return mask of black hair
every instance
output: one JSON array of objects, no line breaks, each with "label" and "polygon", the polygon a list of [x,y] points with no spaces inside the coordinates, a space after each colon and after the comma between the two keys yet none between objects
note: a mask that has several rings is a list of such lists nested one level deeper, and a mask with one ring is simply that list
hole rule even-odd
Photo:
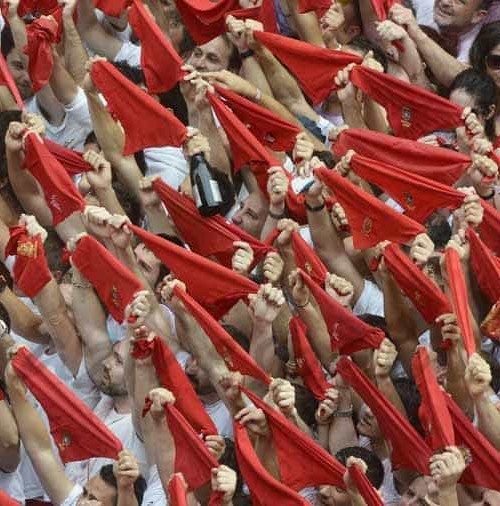
[{"label": "black hair", "polygon": [[486,64],[486,58],[495,47],[500,44],[500,21],[499,21],[483,26],[472,44],[469,54],[470,65],[477,71],[485,74],[487,69]]},{"label": "black hair", "polygon": [[314,150],[313,152],[313,156],[315,156],[324,163],[327,168],[332,169],[335,167],[336,163],[332,152],[328,150],[324,150],[318,151],[319,150]]},{"label": "black hair", "polygon": [[240,346],[248,353],[250,349],[250,342],[248,338],[241,330],[234,326],[229,324],[222,324],[222,326]]},{"label": "black hair", "polygon": [[94,131],[91,131],[87,136],[85,139],[84,144],[84,145],[91,144],[95,144],[99,145],[96,135]]},{"label": "black hair", "polygon": [[158,95],[162,106],[172,111],[175,116],[186,126],[189,124],[188,111],[186,102],[180,90],[179,83],[173,88],[166,92],[161,93]]},{"label": "black hair", "polygon": [[[100,477],[105,483],[114,488],[117,489],[117,481],[113,471],[113,464],[109,464],[101,467],[99,474]],[[143,498],[147,485],[146,480],[140,475],[136,480],[134,484],[134,493],[137,500],[138,504],[142,503]]]},{"label": "black hair", "polygon": [[383,331],[386,337],[389,338],[389,335],[387,329],[387,323],[384,317],[383,317],[369,313],[365,313],[358,316],[358,318],[369,325],[377,328]]},{"label": "black hair", "polygon": [[377,45],[372,42],[364,36],[361,35],[354,38],[347,45],[362,52],[364,55],[372,50],[374,59],[378,61],[382,66],[386,73],[388,69],[388,60],[386,55],[384,51]]},{"label": "black hair", "polygon": [[130,65],[127,61],[123,60],[118,60],[120,61],[112,62],[112,64],[116,69],[120,71],[121,74],[125,76],[128,80],[137,85],[143,84],[145,83],[145,79],[143,71],[138,67]]},{"label": "black hair", "polygon": [[392,382],[404,406],[410,424],[422,435],[424,435],[424,431],[420,422],[418,412],[421,401],[420,393],[419,392],[414,381],[408,378],[403,378],[393,378]]},{"label": "black hair", "polygon": [[479,7],[479,10],[488,10],[491,6],[492,5],[494,0],[482,0],[482,1]]},{"label": "black hair", "polygon": [[60,280],[69,269],[70,267],[69,261],[64,261],[62,254],[64,244],[61,240],[56,232],[52,229],[47,229],[47,238],[44,243],[44,248],[47,260],[47,263],[51,272],[56,276],[56,280]]},{"label": "black hair", "polygon": [[130,191],[122,182],[117,179],[113,179],[112,183],[112,187],[115,192],[118,200],[125,212],[127,216],[131,221],[134,225],[139,225],[142,217],[141,205]]},{"label": "black hair", "polygon": [[[167,240],[175,244],[180,247],[185,248],[185,245],[177,236],[164,233],[160,233],[156,236],[161,238]],[[158,277],[155,283],[155,285],[161,282],[166,275],[170,274],[170,268],[164,264],[160,262],[160,268]]]},{"label": "black hair", "polygon": [[1,42],[1,51],[4,58],[7,58],[8,54],[15,48],[15,44],[11,28],[7,23],[2,30],[1,35],[0,44]]},{"label": "black hair", "polygon": [[309,427],[314,427],[316,424],[315,415],[319,402],[305,386],[296,383],[292,383],[295,390],[295,406],[300,417]]},{"label": "black hair", "polygon": [[355,457],[363,460],[367,466],[366,475],[368,479],[374,488],[379,489],[383,483],[384,475],[384,469],[381,461],[377,455],[372,451],[361,447],[354,446],[352,447],[347,447],[340,450],[336,453],[335,458],[345,466],[349,457]]},{"label": "black hair", "polygon": [[[485,117],[485,132],[490,141],[495,140],[495,115],[491,114],[496,106],[498,99],[498,89],[493,79],[488,75],[469,68],[459,73],[455,78],[451,84],[448,93],[448,98],[452,92],[459,89],[463,89],[472,96],[476,104],[472,111],[476,113],[476,115]],[[491,117],[487,118],[488,114]]]},{"label": "black hair", "polygon": [[8,312],[5,306],[1,303],[0,304],[0,319],[4,321],[6,325],[9,332],[10,332],[11,326],[11,320]]},{"label": "black hair", "polygon": [[452,230],[450,225],[446,217],[439,213],[434,213],[427,221],[425,225],[429,236],[433,242],[437,250],[442,250],[446,245],[451,238],[452,234]]}]

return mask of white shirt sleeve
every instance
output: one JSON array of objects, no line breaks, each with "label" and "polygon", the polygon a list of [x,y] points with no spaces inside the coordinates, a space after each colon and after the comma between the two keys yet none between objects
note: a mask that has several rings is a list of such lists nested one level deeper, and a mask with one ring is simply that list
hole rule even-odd
[{"label": "white shirt sleeve", "polygon": [[140,67],[141,63],[141,48],[138,46],[130,42],[124,42],[114,59],[115,62],[122,61],[126,61],[130,65],[134,67]]}]

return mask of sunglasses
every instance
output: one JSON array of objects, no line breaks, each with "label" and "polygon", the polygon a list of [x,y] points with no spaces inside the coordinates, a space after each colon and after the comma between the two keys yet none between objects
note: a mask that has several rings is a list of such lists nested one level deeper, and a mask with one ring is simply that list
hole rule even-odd
[{"label": "sunglasses", "polygon": [[486,56],[486,63],[487,67],[493,70],[499,70],[500,68],[500,55],[490,54]]}]

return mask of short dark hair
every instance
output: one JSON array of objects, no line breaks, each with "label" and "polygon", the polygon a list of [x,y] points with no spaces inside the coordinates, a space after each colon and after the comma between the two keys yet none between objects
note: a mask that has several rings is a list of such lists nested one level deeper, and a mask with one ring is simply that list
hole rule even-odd
[{"label": "short dark hair", "polygon": [[[117,483],[116,478],[113,471],[113,466],[111,463],[100,468],[99,474],[100,478],[107,484],[112,487],[117,489]],[[143,499],[144,493],[147,487],[146,480],[140,475],[136,480],[134,484],[134,493],[137,500],[138,504],[141,504]]]},{"label": "short dark hair", "polygon": [[222,324],[222,326],[241,347],[248,353],[250,349],[250,342],[248,338],[241,330],[234,326],[229,324]]},{"label": "short dark hair", "polygon": [[120,61],[112,62],[112,65],[124,75],[128,80],[137,85],[145,83],[145,79],[143,71],[138,67],[130,65],[127,61],[123,60],[118,60]]},{"label": "short dark hair", "polygon": [[377,45],[364,36],[360,35],[352,39],[347,45],[351,47],[360,51],[365,55],[372,50],[374,59],[378,61],[382,66],[386,73],[388,69],[388,60],[386,55],[382,49]]},{"label": "short dark hair", "polygon": [[408,378],[399,377],[392,380],[393,384],[404,407],[407,415],[408,420],[413,427],[419,434],[424,435],[424,431],[421,424],[419,416],[419,409],[421,402],[421,397],[417,387],[414,381]]},{"label": "short dark hair", "polygon": [[383,483],[384,475],[384,469],[380,459],[374,452],[362,447],[346,447],[337,452],[335,458],[345,466],[349,457],[353,457],[361,459],[366,463],[367,467],[366,476],[374,488],[379,489]]},{"label": "short dark hair", "polygon": [[482,73],[486,73],[486,58],[491,51],[498,45],[500,44],[500,21],[499,21],[483,26],[472,44],[469,54],[470,65],[477,71]]},{"label": "short dark hair", "polygon": [[319,402],[305,386],[296,383],[292,383],[295,390],[295,397],[296,399],[295,406],[300,417],[310,428],[316,425],[315,415]]}]

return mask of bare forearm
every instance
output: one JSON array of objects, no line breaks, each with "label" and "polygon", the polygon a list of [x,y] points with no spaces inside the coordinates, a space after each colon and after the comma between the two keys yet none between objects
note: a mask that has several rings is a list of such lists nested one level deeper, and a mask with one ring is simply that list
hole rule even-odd
[{"label": "bare forearm", "polygon": [[14,418],[8,406],[6,401],[0,401],[0,419],[2,422],[0,425],[0,469],[5,472],[13,472],[19,464],[20,458],[19,435],[17,426]]},{"label": "bare forearm", "polygon": [[476,408],[478,417],[478,428],[487,438],[494,447],[500,450],[500,413],[496,407],[491,401],[485,393],[484,395],[474,400],[474,404]]},{"label": "bare forearm", "polygon": [[301,39],[309,43],[320,47],[324,47],[324,43],[319,24],[318,19],[314,11],[301,14],[298,11],[298,0],[286,0],[290,8],[292,17],[298,33]]},{"label": "bare forearm", "polygon": [[264,94],[272,97],[272,92],[271,88],[263,71],[256,57],[252,56],[244,59],[240,71],[240,75],[259,89]]},{"label": "bare forearm", "polygon": [[59,102],[64,105],[68,105],[75,100],[78,90],[78,88],[75,82],[64,66],[63,59],[57,55],[54,59],[54,64],[52,73],[50,79],[50,84],[53,92],[58,101]]},{"label": "bare forearm", "polygon": [[87,53],[83,45],[73,20],[73,16],[63,16],[64,33],[65,65],[67,70],[77,84],[80,84],[83,80],[86,74],[86,70],[85,65],[88,59]]},{"label": "bare forearm", "polygon": [[121,216],[125,216],[126,214],[117,197],[115,192],[112,187],[109,187],[104,189],[95,189],[95,194],[101,205],[103,207],[111,214],[116,214]]},{"label": "bare forearm", "polygon": [[390,376],[376,376],[376,383],[378,388],[382,393],[391,403],[395,407],[399,413],[405,417],[407,417],[407,413],[399,395],[392,382]]},{"label": "bare forearm", "polygon": [[274,368],[276,357],[274,351],[272,325],[265,322],[261,322],[255,321],[253,326],[250,344],[250,354],[264,371],[270,373]]}]

